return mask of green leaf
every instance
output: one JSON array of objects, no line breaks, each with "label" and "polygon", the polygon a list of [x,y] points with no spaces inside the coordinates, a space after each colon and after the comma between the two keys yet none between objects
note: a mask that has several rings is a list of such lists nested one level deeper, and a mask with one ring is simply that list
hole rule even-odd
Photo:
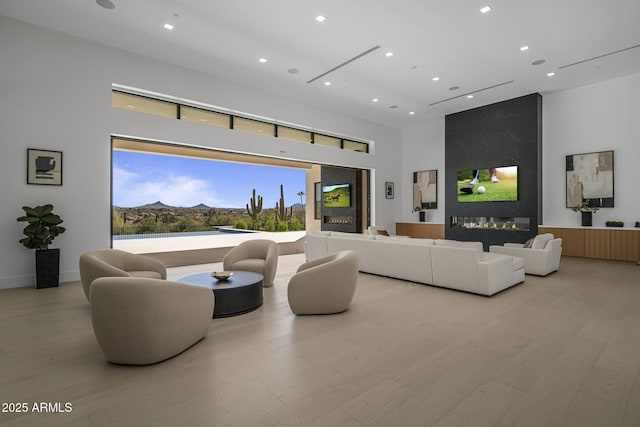
[{"label": "green leaf", "polygon": [[37,217],[38,215],[38,213],[36,209],[30,207],[24,206],[22,209],[24,210],[27,216],[32,217]]}]

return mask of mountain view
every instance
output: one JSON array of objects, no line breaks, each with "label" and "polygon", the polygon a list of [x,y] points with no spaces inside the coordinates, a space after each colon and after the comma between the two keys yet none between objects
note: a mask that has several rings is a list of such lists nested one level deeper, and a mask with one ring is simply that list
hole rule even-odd
[{"label": "mountain view", "polygon": [[272,231],[305,230],[304,189],[306,185],[306,171],[299,169],[228,162],[117,150],[113,150],[113,196],[112,223],[113,235],[172,233],[216,231],[220,227]]}]

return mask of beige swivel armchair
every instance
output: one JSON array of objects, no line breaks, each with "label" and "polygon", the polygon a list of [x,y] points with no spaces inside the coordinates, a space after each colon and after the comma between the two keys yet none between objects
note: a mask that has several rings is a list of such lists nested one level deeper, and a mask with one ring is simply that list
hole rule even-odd
[{"label": "beige swivel armchair", "polygon": [[258,273],[264,275],[263,287],[272,287],[276,272],[278,259],[278,248],[277,243],[271,240],[263,239],[254,239],[242,243],[229,251],[223,261],[223,269],[229,271],[229,270],[248,271]]},{"label": "beige swivel armchair", "polygon": [[291,278],[288,285],[288,299],[291,310],[296,314],[331,314],[345,311],[349,308],[356,290],[358,275],[358,260],[356,252],[351,250],[346,250],[337,253],[333,253],[301,265]]},{"label": "beige swivel armchair", "polygon": [[156,363],[180,353],[193,345],[206,335],[211,321],[215,300],[211,289],[158,279],[127,277],[103,277],[95,280],[91,285],[89,298],[92,324],[99,345],[106,358],[113,363],[121,364],[142,365]]},{"label": "beige swivel armchair", "polygon": [[161,279],[166,279],[166,267],[160,262],[144,256],[131,253],[124,251],[112,249],[103,249],[85,253],[80,256],[79,263],[80,274],[83,290],[89,301],[90,286],[95,279],[102,277],[141,277]]}]

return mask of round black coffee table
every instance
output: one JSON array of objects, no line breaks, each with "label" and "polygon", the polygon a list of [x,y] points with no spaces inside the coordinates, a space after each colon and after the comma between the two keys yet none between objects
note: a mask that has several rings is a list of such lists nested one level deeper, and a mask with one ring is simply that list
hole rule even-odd
[{"label": "round black coffee table", "polygon": [[215,318],[234,316],[250,312],[260,307],[263,303],[263,276],[256,273],[244,271],[233,271],[233,275],[228,280],[219,280],[211,276],[210,273],[202,273],[189,276],[179,279],[178,282],[191,285],[207,287],[213,291],[215,298],[215,303],[212,317]]}]

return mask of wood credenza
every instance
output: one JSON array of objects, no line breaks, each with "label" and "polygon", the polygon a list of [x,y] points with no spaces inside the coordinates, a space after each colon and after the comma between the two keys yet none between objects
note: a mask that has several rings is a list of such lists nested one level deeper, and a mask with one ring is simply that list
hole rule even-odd
[{"label": "wood credenza", "polygon": [[551,233],[556,237],[562,238],[563,256],[568,256],[636,262],[640,261],[640,229],[634,228],[570,227],[538,226],[538,234]]},{"label": "wood credenza", "polygon": [[417,238],[445,239],[445,228],[444,224],[437,223],[415,222],[398,222],[396,225],[396,235],[401,235]]}]

